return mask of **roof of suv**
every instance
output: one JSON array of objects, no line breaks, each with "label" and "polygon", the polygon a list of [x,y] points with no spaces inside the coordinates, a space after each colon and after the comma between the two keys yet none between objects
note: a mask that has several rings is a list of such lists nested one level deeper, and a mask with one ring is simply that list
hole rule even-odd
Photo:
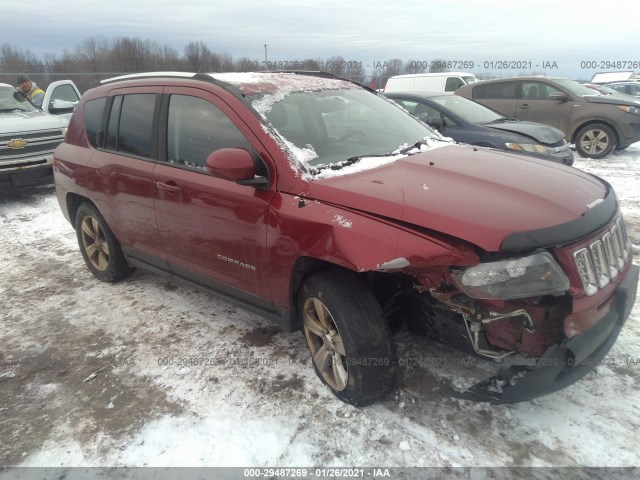
[{"label": "roof of suv", "polygon": [[244,95],[255,95],[286,91],[288,92],[318,90],[353,88],[357,87],[368,88],[354,81],[341,78],[329,73],[314,71],[277,71],[273,72],[243,72],[221,73],[207,73],[203,74],[190,72],[151,72],[131,74],[115,77],[101,81],[102,84],[133,80],[147,80],[157,78],[166,78],[189,79],[217,83],[223,86],[231,85],[237,88]]}]

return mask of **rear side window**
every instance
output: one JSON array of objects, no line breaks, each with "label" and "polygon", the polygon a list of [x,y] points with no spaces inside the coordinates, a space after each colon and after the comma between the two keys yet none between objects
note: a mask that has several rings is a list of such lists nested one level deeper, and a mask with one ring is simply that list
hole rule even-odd
[{"label": "rear side window", "polygon": [[85,131],[90,144],[93,148],[97,148],[97,134],[101,126],[104,107],[106,103],[106,97],[91,100],[86,102],[83,108]]},{"label": "rear side window", "polygon": [[449,92],[453,92],[455,91],[462,86],[466,84],[465,83],[461,78],[457,77],[449,77],[446,79],[445,90],[445,91]]},{"label": "rear side window", "polygon": [[481,99],[516,99],[516,82],[504,82],[502,83],[494,83],[481,85],[477,85],[474,89],[474,98]]},{"label": "rear side window", "polygon": [[241,132],[221,110],[210,102],[201,98],[183,95],[171,95],[169,102],[169,107],[167,133],[167,159],[169,163],[195,168],[204,169],[206,159],[210,153],[219,149],[237,147],[252,151],[251,144]]},{"label": "rear side window", "polygon": [[114,97],[107,127],[107,149],[143,157],[152,158],[152,136],[157,94],[129,94],[122,96]]}]

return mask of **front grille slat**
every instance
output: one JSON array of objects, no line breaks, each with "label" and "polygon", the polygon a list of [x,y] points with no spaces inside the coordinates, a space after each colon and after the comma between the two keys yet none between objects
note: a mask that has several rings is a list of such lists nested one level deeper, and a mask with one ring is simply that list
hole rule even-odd
[{"label": "front grille slat", "polygon": [[35,153],[51,152],[64,140],[60,138],[55,141],[51,142],[28,145],[26,147],[19,149],[4,148],[0,148],[0,158],[11,157],[18,157],[23,155],[27,155]]},{"label": "front grille slat", "polygon": [[623,219],[620,215],[604,233],[591,241],[588,248],[580,248],[573,253],[574,259],[585,293],[590,296],[594,295],[600,289],[605,287],[616,278],[629,259],[631,250]]},{"label": "front grille slat", "polygon": [[9,134],[5,134],[0,136],[0,142],[7,142],[16,139],[24,139],[45,138],[50,137],[54,138],[63,136],[63,131],[60,129],[55,129],[53,130],[48,130],[32,132],[17,132]]}]

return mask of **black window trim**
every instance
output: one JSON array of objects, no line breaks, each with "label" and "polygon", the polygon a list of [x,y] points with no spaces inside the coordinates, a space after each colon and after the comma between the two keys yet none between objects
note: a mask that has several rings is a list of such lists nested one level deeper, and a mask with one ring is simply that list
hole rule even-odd
[{"label": "black window trim", "polygon": [[[159,109],[159,118],[163,121],[159,122],[157,138],[157,163],[163,165],[209,176],[213,178],[205,169],[168,162],[167,142],[168,136],[168,118],[170,97],[174,95],[179,95],[190,96],[208,101],[202,97],[197,95],[190,95],[187,93],[163,93]],[[251,147],[250,152],[254,160],[256,169],[256,175],[263,176],[269,181],[269,185],[271,185],[269,170],[265,161],[261,158],[252,142],[233,121],[215,102],[210,103],[220,110],[239,131]],[[224,101],[213,95],[222,102]]]},{"label": "black window trim", "polygon": [[[160,113],[162,94],[155,92],[146,92],[125,93],[120,92],[108,96],[103,113],[99,134],[100,138],[96,149],[105,152],[124,156],[153,163],[157,163],[158,155],[158,142],[153,140],[158,138],[159,125],[161,116]],[[149,157],[132,154],[133,153],[118,150],[114,150],[106,147],[106,135],[109,119],[112,112],[113,103],[117,97],[123,97],[129,95],[138,95],[141,94],[152,94],[156,96],[154,108],[154,113],[152,121],[152,126],[150,148],[150,153]],[[118,113],[119,117],[117,122],[118,130],[119,131],[121,108]],[[124,103],[124,97],[121,105]]]}]

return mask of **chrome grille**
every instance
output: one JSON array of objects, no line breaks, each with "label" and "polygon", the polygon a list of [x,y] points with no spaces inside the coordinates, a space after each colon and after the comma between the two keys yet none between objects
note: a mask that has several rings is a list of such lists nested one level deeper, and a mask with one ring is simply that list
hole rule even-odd
[{"label": "chrome grille", "polygon": [[24,139],[28,139],[54,137],[59,137],[63,136],[63,131],[59,129],[55,130],[47,130],[31,132],[27,132],[15,133],[0,135],[0,142],[9,141],[18,138]]},{"label": "chrome grille", "polygon": [[623,268],[630,254],[630,246],[625,226],[622,217],[618,217],[606,232],[591,241],[588,248],[582,248],[574,252],[574,258],[585,293],[590,296],[594,295],[600,288],[604,288],[614,279]]},{"label": "chrome grille", "polygon": [[0,158],[9,157],[16,157],[35,154],[45,152],[51,152],[61,143],[63,139],[61,138],[54,141],[45,143],[34,144],[30,144],[23,148],[19,149],[4,148],[0,145]]}]

